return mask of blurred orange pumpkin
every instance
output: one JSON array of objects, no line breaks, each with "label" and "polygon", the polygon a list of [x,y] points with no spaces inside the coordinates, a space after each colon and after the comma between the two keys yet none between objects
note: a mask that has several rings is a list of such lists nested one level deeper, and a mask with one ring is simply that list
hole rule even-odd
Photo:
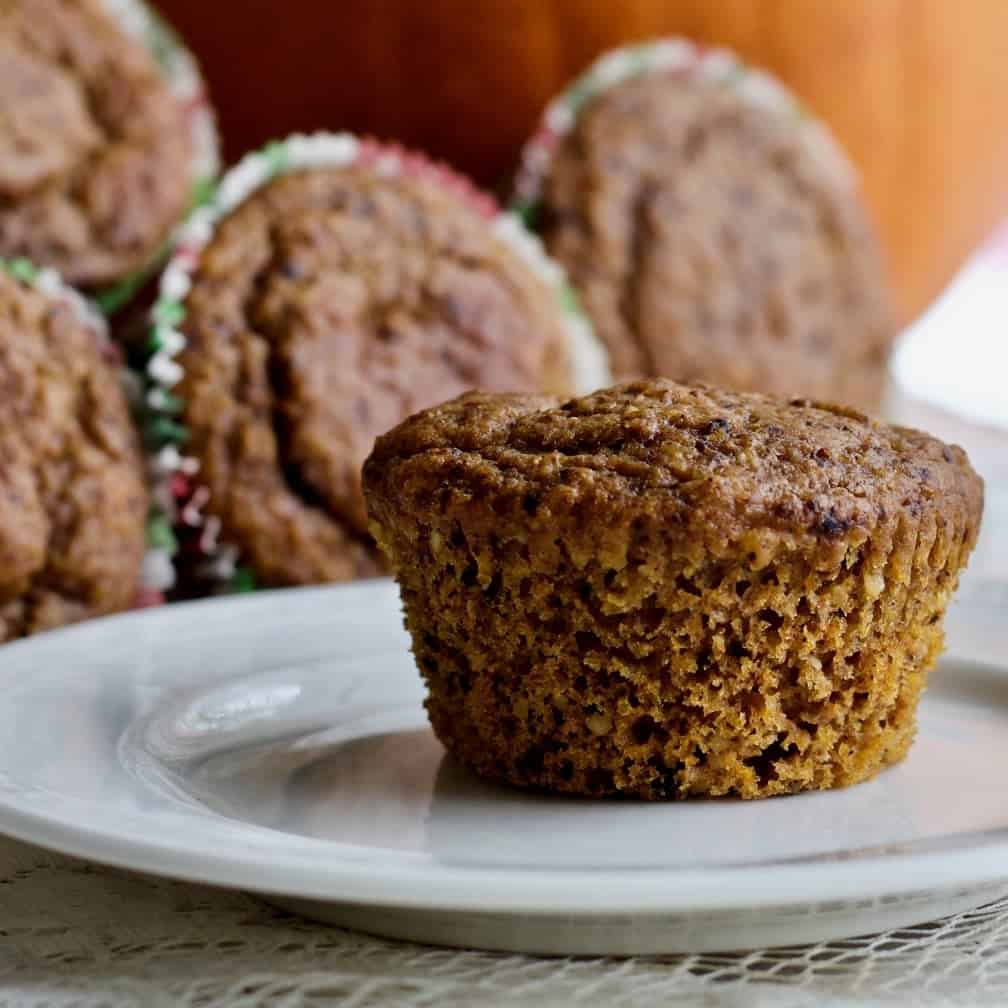
[{"label": "blurred orange pumpkin", "polygon": [[346,128],[416,144],[492,185],[505,181],[545,102],[598,53],[622,42],[674,33],[735,48],[748,60],[774,71],[831,125],[862,171],[866,195],[882,235],[905,319],[913,316],[931,301],[966,255],[1008,209],[1008,0],[843,0],[338,0],[217,0],[161,0],[164,13],[188,39],[204,64],[232,159],[247,147],[292,130]]}]

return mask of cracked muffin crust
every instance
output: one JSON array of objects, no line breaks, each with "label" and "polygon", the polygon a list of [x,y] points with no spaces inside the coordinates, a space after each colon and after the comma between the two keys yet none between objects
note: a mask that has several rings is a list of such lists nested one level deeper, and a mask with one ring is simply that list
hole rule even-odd
[{"label": "cracked muffin crust", "polygon": [[435,732],[451,753],[480,773],[522,786],[589,795],[624,794],[653,799],[729,794],[752,798],[856,783],[903,757],[913,739],[917,699],[942,644],[942,616],[978,534],[983,489],[964,452],[917,431],[878,424],[847,408],[651,380],[627,384],[572,401],[470,394],[409,419],[379,440],[363,472],[372,530],[399,582],[414,653],[429,690],[427,707]]},{"label": "cracked muffin crust", "polygon": [[[27,257],[58,270],[70,282],[90,288],[112,284],[148,266],[186,210],[195,179],[197,155],[192,125],[194,109],[185,105],[146,44],[123,29],[111,12],[119,5],[92,0],[5,0],[0,6],[0,255]],[[194,73],[187,57],[182,70]]]},{"label": "cracked muffin crust", "polygon": [[889,349],[896,330],[880,256],[850,166],[820,125],[800,110],[792,97],[765,73],[747,70],[725,52],[704,53],[684,43],[660,43],[610,54],[550,108],[543,133],[531,145],[521,191],[550,251],[566,268],[610,354],[616,379],[652,376],[708,381],[727,387],[848,402],[870,411],[880,404]]},{"label": "cracked muffin crust", "polygon": [[11,275],[10,264],[0,263],[0,642],[128,608],[137,588],[144,551],[147,498],[142,460],[117,371],[103,355],[100,333],[68,301]]},{"label": "cracked muffin crust", "polygon": [[[260,181],[253,174],[277,149],[254,155],[222,182],[217,206],[223,209],[198,252],[179,251],[192,270],[181,282],[186,296],[178,303],[177,356],[151,362],[179,378],[170,393],[180,403],[177,421],[186,436],[183,449],[198,468],[183,490],[178,561],[182,582],[204,582],[207,529],[236,553],[222,563],[238,563],[260,585],[290,585],[337,581],[377,574],[381,565],[368,533],[359,470],[376,437],[409,414],[475,386],[512,391],[570,391],[572,383],[567,327],[556,292],[501,233],[517,223],[504,220],[490,201],[452,174],[406,152],[349,138],[321,136],[290,140],[307,164],[300,167],[283,151],[284,170]],[[200,515],[187,529],[187,516],[195,499]],[[347,155],[342,164],[319,163],[324,158]],[[164,287],[178,286],[167,270]]]}]

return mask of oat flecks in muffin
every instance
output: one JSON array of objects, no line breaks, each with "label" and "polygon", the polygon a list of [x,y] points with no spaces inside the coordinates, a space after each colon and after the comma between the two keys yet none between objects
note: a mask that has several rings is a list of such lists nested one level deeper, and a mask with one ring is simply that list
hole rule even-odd
[{"label": "oat flecks in muffin", "polygon": [[363,471],[372,527],[399,580],[416,659],[429,687],[428,711],[435,730],[450,752],[481,773],[525,786],[589,795],[624,794],[656,799],[733,794],[748,798],[852,784],[903,758],[914,736],[916,701],[942,644],[942,615],[977,537],[983,487],[962,451],[916,431],[873,423],[852,410],[653,380],[624,385],[571,402],[471,394],[411,418],[379,440]]},{"label": "oat flecks in muffin", "polygon": [[657,375],[785,395],[800,394],[877,408],[881,397],[888,351],[896,330],[879,250],[845,158],[824,138],[824,129],[790,101],[764,99],[771,78],[732,62],[728,79],[703,72],[710,59],[695,52],[684,65],[632,76],[590,95],[577,109],[550,150],[540,192],[539,219],[548,250],[564,265],[609,352],[617,379]]},{"label": "oat flecks in muffin", "polygon": [[186,208],[193,181],[193,153],[186,109],[172,93],[153,56],[139,40],[124,33],[98,0],[13,0],[0,6],[0,255],[23,255],[58,269],[69,281],[90,287],[115,281],[143,267],[158,250]]},{"label": "oat flecks in muffin", "polygon": [[221,521],[221,538],[234,544],[263,584],[296,584],[345,579],[378,571],[369,537],[358,472],[377,435],[411,413],[474,386],[508,390],[567,389],[570,381],[565,324],[553,293],[509,246],[498,240],[487,216],[438,180],[406,175],[386,176],[366,165],[292,171],[259,188],[224,218],[200,255],[180,328],[188,344],[177,360],[183,376],[175,390],[185,404],[181,419],[190,433],[186,450],[200,461],[199,478],[209,490],[207,509]]},{"label": "oat flecks in muffin", "polygon": [[129,607],[137,586],[144,549],[147,500],[140,453],[117,372],[104,358],[94,331],[66,301],[27,287],[0,267],[0,591],[0,642]]}]

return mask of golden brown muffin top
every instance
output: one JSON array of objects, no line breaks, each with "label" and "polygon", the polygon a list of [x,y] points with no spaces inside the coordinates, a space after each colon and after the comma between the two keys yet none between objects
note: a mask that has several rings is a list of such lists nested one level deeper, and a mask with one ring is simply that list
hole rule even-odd
[{"label": "golden brown muffin top", "polygon": [[0,641],[127,607],[136,589],[144,548],[147,499],[140,453],[116,370],[103,357],[94,332],[68,304],[28,288],[0,269]]},{"label": "golden brown muffin top", "polygon": [[182,394],[190,443],[227,539],[242,550],[265,583],[297,584],[359,576],[372,568],[359,470],[376,437],[411,413],[475,386],[516,393],[570,388],[564,320],[554,296],[518,254],[495,236],[492,222],[447,187],[423,176],[384,177],[371,168],[349,167],[293,171],[255,192],[223,221],[201,256],[185,306]]},{"label": "golden brown muffin top", "polygon": [[153,256],[185,210],[191,186],[191,142],[182,105],[172,95],[150,52],[141,42],[125,34],[96,0],[1,0],[0,5],[0,255],[22,255],[58,269],[70,282],[90,286],[111,282],[143,266]]},{"label": "golden brown muffin top", "polygon": [[924,511],[956,513],[967,535],[976,537],[984,491],[963,450],[918,431],[878,423],[851,409],[800,400],[786,402],[760,394],[732,392],[656,379],[625,384],[569,401],[473,393],[413,417],[380,439],[364,469],[367,493],[410,495],[434,508],[445,495],[483,501],[497,516],[563,526],[627,524],[642,516],[661,518],[670,540],[730,543],[748,532],[768,531],[838,541],[864,532],[904,508],[918,518]]}]

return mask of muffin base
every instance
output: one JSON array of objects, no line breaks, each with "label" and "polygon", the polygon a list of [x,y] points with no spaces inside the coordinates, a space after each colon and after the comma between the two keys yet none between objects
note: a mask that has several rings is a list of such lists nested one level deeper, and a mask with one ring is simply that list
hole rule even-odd
[{"label": "muffin base", "polygon": [[942,644],[941,618],[971,544],[969,534],[940,518],[899,514],[856,543],[823,541],[817,546],[767,558],[756,540],[729,556],[667,556],[645,531],[627,545],[602,541],[587,559],[558,538],[521,543],[470,525],[461,512],[422,523],[399,513],[395,526],[380,522],[381,544],[397,568],[415,654],[430,691],[427,707],[436,735],[455,757],[484,776],[535,789],[594,796],[621,794],[649,799],[731,795],[753,798],[855,784],[904,757],[914,737],[917,701]]}]

